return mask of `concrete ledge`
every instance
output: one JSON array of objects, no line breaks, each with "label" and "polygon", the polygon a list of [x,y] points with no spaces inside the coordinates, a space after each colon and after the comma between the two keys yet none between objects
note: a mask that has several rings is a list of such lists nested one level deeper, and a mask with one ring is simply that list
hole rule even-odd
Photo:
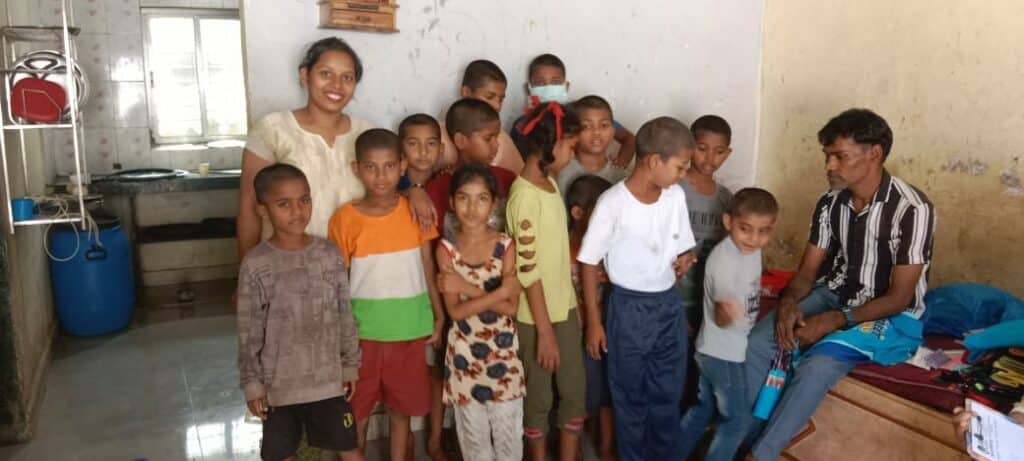
[{"label": "concrete ledge", "polygon": [[239,261],[237,250],[237,242],[235,238],[221,238],[217,239],[187,240],[140,244],[138,251],[139,268],[143,273],[179,269],[202,268],[213,266],[238,265]]},{"label": "concrete ledge", "polygon": [[235,264],[227,265],[193,268],[168,270],[164,271],[144,272],[141,278],[143,287],[150,287],[185,284],[184,283],[231,279],[237,278],[239,265]]}]

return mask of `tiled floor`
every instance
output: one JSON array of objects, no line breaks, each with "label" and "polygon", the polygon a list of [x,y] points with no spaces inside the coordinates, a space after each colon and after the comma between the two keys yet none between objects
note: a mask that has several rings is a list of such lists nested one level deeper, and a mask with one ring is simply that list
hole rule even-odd
[{"label": "tiled floor", "polygon": [[61,339],[50,370],[34,440],[29,444],[0,448],[0,459],[23,460],[76,459],[89,460],[257,460],[261,426],[245,421],[242,395],[237,385],[236,340],[233,317],[223,315],[150,324],[98,339]]},{"label": "tiled floor", "polygon": [[[238,386],[236,359],[237,350],[234,318],[223,304],[190,309],[148,309],[139,313],[135,326],[123,332],[99,338],[59,338],[49,372],[33,441],[23,445],[0,447],[0,460],[25,461],[50,460],[125,460],[257,460],[262,428],[260,424],[246,421],[242,394]],[[367,460],[383,459],[385,440],[380,440],[368,447]],[[596,459],[589,444],[584,443],[585,459]],[[424,459],[421,446],[417,448],[417,459]]]}]

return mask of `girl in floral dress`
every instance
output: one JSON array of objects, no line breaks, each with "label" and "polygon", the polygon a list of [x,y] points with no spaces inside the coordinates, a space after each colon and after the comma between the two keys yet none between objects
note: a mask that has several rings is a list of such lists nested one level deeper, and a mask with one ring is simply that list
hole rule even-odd
[{"label": "girl in floral dress", "polygon": [[445,359],[444,401],[454,406],[460,449],[465,460],[522,460],[523,413],[522,400],[525,393],[525,379],[520,359],[515,318],[521,288],[515,274],[515,248],[511,238],[489,226],[487,222],[495,203],[497,180],[485,166],[465,165],[453,173],[450,191],[451,206],[459,225],[453,240],[443,239],[437,249],[438,283],[453,325],[449,331]]}]

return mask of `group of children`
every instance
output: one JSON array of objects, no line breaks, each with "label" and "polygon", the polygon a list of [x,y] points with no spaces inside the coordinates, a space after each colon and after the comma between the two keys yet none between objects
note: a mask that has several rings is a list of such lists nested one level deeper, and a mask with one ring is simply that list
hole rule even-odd
[{"label": "group of children", "polygon": [[[441,459],[441,419],[445,406],[452,406],[460,451],[466,460],[520,460],[525,447],[532,460],[546,459],[548,433],[557,429],[560,460],[577,460],[580,430],[592,418],[602,459],[612,459],[615,449],[623,460],[685,459],[713,419],[718,422],[708,459],[732,459],[748,428],[749,401],[742,376],[746,336],[757,317],[762,248],[769,242],[779,206],[765,190],[748,188],[733,196],[712,177],[730,153],[731,130],[720,116],[702,116],[689,127],[670,117],[653,118],[634,134],[617,123],[607,100],[589,95],[569,104],[564,64],[554,55],[541,55],[528,67],[532,109],[505,134],[498,116],[508,81],[491,61],[475,61],[466,68],[460,99],[449,107],[442,123],[423,113],[404,118],[397,130],[371,129],[358,136],[352,169],[365,188],[365,196],[338,209],[330,220],[327,240],[306,234],[314,199],[302,170],[279,162],[260,170],[254,181],[259,211],[273,225],[273,235],[246,254],[239,275],[238,307],[241,380],[250,411],[264,420],[263,459],[285,459],[294,454],[303,432],[309,445],[340,452],[343,460],[362,459],[367,422],[377,402],[388,408],[391,460],[408,456],[410,417],[430,415],[428,452]],[[698,403],[680,412],[692,341],[700,374]],[[426,193],[436,208],[436,223],[422,226],[411,209],[412,196]],[[608,153],[613,140],[621,142],[620,151]]]}]

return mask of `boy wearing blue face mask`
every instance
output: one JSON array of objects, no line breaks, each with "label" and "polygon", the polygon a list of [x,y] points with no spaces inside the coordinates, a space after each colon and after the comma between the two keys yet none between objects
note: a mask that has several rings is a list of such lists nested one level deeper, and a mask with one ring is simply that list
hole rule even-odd
[{"label": "boy wearing blue face mask", "polygon": [[[525,86],[529,99],[528,105],[532,107],[538,104],[554,101],[565,106],[569,101],[568,91],[570,84],[566,79],[566,68],[561,59],[554,55],[545,53],[536,57],[530,62],[528,69],[528,82]],[[614,138],[620,145],[619,151],[613,162],[616,167],[625,168],[631,163],[635,152],[634,133],[617,122],[613,121],[615,130]],[[517,119],[510,133],[512,139],[518,149],[522,152],[524,136],[521,131],[521,127],[525,124],[526,115]]]}]

